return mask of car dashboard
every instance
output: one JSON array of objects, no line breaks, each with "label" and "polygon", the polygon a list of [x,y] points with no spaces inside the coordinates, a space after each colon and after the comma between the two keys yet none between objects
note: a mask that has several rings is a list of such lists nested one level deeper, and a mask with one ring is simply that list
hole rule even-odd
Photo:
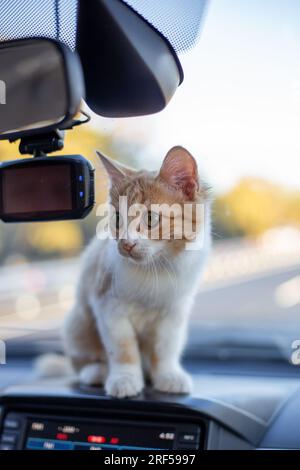
[{"label": "car dashboard", "polygon": [[0,400],[0,450],[127,450],[170,451],[177,450],[190,451],[226,449],[293,449],[300,448],[300,381],[297,376],[274,376],[246,372],[241,370],[232,371],[224,370],[213,371],[208,365],[200,373],[191,367],[190,371],[194,378],[194,392],[192,396],[171,395],[158,393],[148,387],[138,398],[121,400],[107,397],[101,388],[83,386],[71,379],[51,379],[38,381],[31,379],[20,385],[12,385],[2,389]]}]

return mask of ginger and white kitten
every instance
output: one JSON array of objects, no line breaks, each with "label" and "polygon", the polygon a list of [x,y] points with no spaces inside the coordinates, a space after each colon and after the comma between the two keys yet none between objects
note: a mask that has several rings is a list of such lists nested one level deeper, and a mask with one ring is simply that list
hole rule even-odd
[{"label": "ginger and white kitten", "polygon": [[197,250],[186,250],[186,239],[150,239],[143,236],[142,219],[135,233],[124,239],[94,239],[87,248],[84,254],[75,305],[66,320],[64,330],[65,350],[81,382],[88,384],[104,384],[107,394],[118,398],[136,396],[144,388],[145,376],[149,377],[155,389],[162,392],[177,393],[189,393],[191,389],[191,380],[180,364],[180,359],[185,343],[189,313],[199,285],[199,281],[210,244],[210,211],[207,187],[199,178],[196,161],[183,147],[174,147],[168,152],[158,173],[146,171],[133,171],[117,164],[103,155],[99,155],[110,179],[110,202],[118,211],[119,195],[128,197],[128,206],[134,203],[144,204],[149,210],[152,203],[204,204],[205,210],[201,238],[192,242],[199,245]]}]

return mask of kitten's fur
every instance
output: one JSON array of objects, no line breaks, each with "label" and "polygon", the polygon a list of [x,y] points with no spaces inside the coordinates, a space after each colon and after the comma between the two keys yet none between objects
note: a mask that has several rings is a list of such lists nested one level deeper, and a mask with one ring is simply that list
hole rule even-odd
[{"label": "kitten's fur", "polygon": [[173,393],[188,393],[191,389],[191,380],[180,364],[180,358],[185,342],[188,318],[210,243],[210,214],[208,193],[205,184],[199,180],[196,162],[183,147],[174,147],[168,153],[158,174],[154,172],[129,170],[99,154],[110,179],[110,200],[115,206],[119,195],[128,195],[128,205],[137,202],[144,204],[198,202],[205,203],[205,231],[204,242],[197,251],[185,251],[186,240],[147,240],[136,238],[136,244],[130,253],[126,249],[126,240],[94,239],[85,251],[75,304],[65,323],[64,332],[65,350],[82,382],[88,384],[104,383],[107,394],[122,398],[136,395],[144,388],[144,372],[148,376],[156,390]]}]

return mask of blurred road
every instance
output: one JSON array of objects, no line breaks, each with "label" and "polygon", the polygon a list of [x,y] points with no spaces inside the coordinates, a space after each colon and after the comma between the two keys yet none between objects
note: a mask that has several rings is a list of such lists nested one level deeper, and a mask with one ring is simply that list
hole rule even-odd
[{"label": "blurred road", "polygon": [[208,326],[226,326],[261,327],[268,326],[269,329],[294,325],[298,327],[300,336],[300,263],[296,266],[273,270],[240,279],[233,280],[217,285],[204,285],[198,295],[193,312],[193,320]]}]

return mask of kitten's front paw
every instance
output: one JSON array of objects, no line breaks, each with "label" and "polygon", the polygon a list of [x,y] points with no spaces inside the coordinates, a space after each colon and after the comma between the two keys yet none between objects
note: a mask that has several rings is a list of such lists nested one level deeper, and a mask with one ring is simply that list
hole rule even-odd
[{"label": "kitten's front paw", "polygon": [[153,377],[153,383],[154,389],[161,392],[179,394],[187,394],[191,393],[192,389],[192,381],[190,377],[183,369],[179,369],[159,372]]},{"label": "kitten's front paw", "polygon": [[105,389],[107,394],[114,397],[119,398],[132,397],[138,395],[142,390],[144,385],[142,378],[138,375],[131,374],[127,373],[117,373],[119,374],[114,373],[109,376],[105,385]]}]

